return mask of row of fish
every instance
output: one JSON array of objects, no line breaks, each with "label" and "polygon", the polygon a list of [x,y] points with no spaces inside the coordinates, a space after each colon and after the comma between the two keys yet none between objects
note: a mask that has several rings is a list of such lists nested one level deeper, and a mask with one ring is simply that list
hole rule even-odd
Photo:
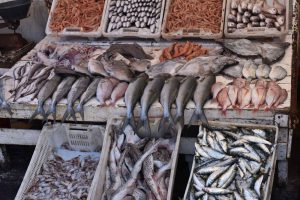
[{"label": "row of fish", "polygon": [[[59,102],[66,97],[67,99],[67,108],[63,117],[61,121],[64,121],[70,117],[72,117],[75,122],[76,120],[75,112],[79,112],[83,120],[84,118],[83,106],[86,103],[95,96],[101,106],[106,105],[112,105],[116,103],[116,101],[123,97],[128,86],[128,83],[124,82],[120,82],[116,79],[112,78],[104,78],[96,77],[93,79],[87,76],[78,77],[72,76],[62,77],[55,74],[49,79],[46,82],[42,87],[37,96],[38,102],[37,108],[33,114],[31,119],[35,118],[40,113],[46,121],[48,116],[52,114],[54,121],[56,120],[56,107]],[[44,110],[44,104],[46,100],[51,97],[51,103],[49,109],[46,114]],[[76,111],[73,108],[77,99],[79,102],[77,106]]]},{"label": "row of fish", "polygon": [[195,146],[195,161],[193,169],[186,199],[192,200],[199,199],[225,199],[248,200],[253,200],[264,199],[267,190],[266,185],[272,165],[273,152],[276,146],[272,144],[275,135],[268,130],[244,128],[226,129],[220,130],[216,129],[206,128],[199,126],[199,132]]},{"label": "row of fish", "polygon": [[[134,81],[130,83],[125,94],[125,102],[127,110],[126,117],[124,122],[123,129],[129,125],[141,136],[151,136],[151,130],[149,125],[148,112],[152,104],[158,99],[163,107],[163,114],[158,131],[158,137],[166,137],[166,134],[172,134],[177,122],[183,127],[184,111],[188,102],[193,99],[196,105],[195,111],[191,121],[192,122],[199,120],[207,122],[206,118],[203,111],[203,107],[210,94],[209,88],[215,83],[215,76],[209,76],[198,78],[190,76],[182,78],[180,77],[170,77],[169,75],[163,74],[157,76],[150,80],[146,74],[142,74]],[[141,108],[140,119],[138,125],[136,125],[133,112],[136,105],[140,101]],[[174,119],[171,114],[171,107],[174,102],[176,105],[176,115]]]},{"label": "row of fish", "polygon": [[104,186],[104,190],[101,200],[140,199],[150,199],[163,200],[167,199],[168,187],[169,187],[170,173],[173,160],[173,156],[172,155],[175,148],[175,139],[140,139],[130,128],[126,128],[124,132],[120,132],[119,127],[113,126],[112,139],[109,154],[108,162],[106,170]]},{"label": "row of fish", "polygon": [[225,68],[221,73],[227,76],[235,78],[241,78],[243,77],[248,80],[257,79],[270,79],[274,81],[279,81],[283,79],[287,76],[287,71],[282,67],[278,65],[277,65],[270,67],[270,66],[266,64],[261,64],[260,59],[256,59],[256,60],[241,60],[240,59],[239,64],[229,67]]},{"label": "row of fish", "polygon": [[225,112],[227,108],[231,106],[236,109],[242,109],[247,107],[251,107],[256,110],[263,108],[267,110],[275,108],[284,103],[288,96],[286,89],[281,88],[276,82],[272,81],[258,80],[255,84],[250,86],[251,84],[244,79],[238,78],[232,82],[226,85],[220,82],[215,83],[211,88],[213,95],[213,100],[216,100],[220,106],[223,112]]},{"label": "row of fish", "polygon": [[227,17],[228,21],[228,32],[233,32],[238,29],[241,29],[255,27],[259,27],[276,28],[280,31],[286,22],[284,14],[285,14],[285,6],[280,3],[276,0],[272,0],[273,4],[271,7],[265,0],[231,0],[230,12]]},{"label": "row of fish", "polygon": [[108,11],[109,9],[108,19],[107,32],[109,33],[122,28],[142,28],[149,29],[152,34],[158,31],[160,24],[158,23],[161,17],[161,11],[164,6],[162,0],[111,0],[109,4]]}]

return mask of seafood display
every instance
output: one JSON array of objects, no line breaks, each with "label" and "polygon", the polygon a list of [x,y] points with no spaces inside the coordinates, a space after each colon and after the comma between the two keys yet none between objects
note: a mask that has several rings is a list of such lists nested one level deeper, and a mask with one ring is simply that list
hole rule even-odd
[{"label": "seafood display", "polygon": [[273,155],[276,150],[275,135],[271,130],[243,128],[230,129],[206,128],[199,126],[199,132],[195,146],[195,154],[194,167],[191,176],[188,191],[185,198],[189,200],[200,199],[209,199],[214,196],[217,199],[247,199],[251,200],[260,199],[264,199],[267,189],[267,183],[270,178],[270,173],[273,162]]},{"label": "seafood display", "polygon": [[208,54],[208,50],[200,45],[187,41],[188,42],[182,43],[175,43],[169,47],[163,49],[162,54],[159,59],[160,59],[161,62],[179,57],[183,57],[188,61],[192,59],[203,55],[207,55]]},{"label": "seafood display", "polygon": [[221,71],[221,74],[231,77],[236,78],[242,78],[242,77],[248,80],[259,79],[270,79],[274,81],[279,81],[283,79],[287,76],[287,71],[282,66],[278,65],[271,66],[267,64],[263,64],[260,59],[256,60],[250,60],[252,59],[247,60],[239,59],[238,62],[240,62],[236,65],[227,67]]},{"label": "seafood display", "polygon": [[161,13],[164,8],[164,0],[110,0],[108,8],[108,20],[106,30],[107,33],[113,32],[123,28],[137,28],[149,30],[150,33],[156,33],[160,31],[161,21]]},{"label": "seafood display", "polygon": [[[184,30],[191,31],[199,33],[202,31],[212,33],[220,33],[221,31],[222,12],[223,2],[222,0],[203,0],[199,1],[195,0],[172,0],[167,14],[166,21],[166,26],[164,31],[167,33],[178,32],[176,31]],[[202,13],[200,15],[196,13]]]},{"label": "seafood display", "polygon": [[283,29],[286,22],[285,15],[286,9],[285,0],[283,5],[277,0],[273,0],[270,6],[266,0],[254,0],[250,1],[246,0],[231,0],[230,5],[229,13],[227,15],[227,21],[228,19],[227,28],[228,32],[231,33],[235,32],[238,29],[242,29],[256,27],[276,28],[279,32]]},{"label": "seafood display", "polygon": [[221,108],[223,113],[225,113],[226,109],[231,106],[235,109],[252,108],[255,110],[259,110],[260,109],[265,108],[265,110],[275,109],[280,105],[284,103],[288,96],[287,90],[280,87],[276,82],[272,81],[268,81],[261,79],[262,80],[257,80],[255,84],[250,86],[250,82],[244,79],[238,78],[226,85],[220,82],[215,83],[211,88],[213,95],[213,100],[216,100]]},{"label": "seafood display", "polygon": [[101,199],[114,200],[126,199],[130,197],[134,197],[134,199],[167,199],[167,195],[169,186],[171,168],[174,157],[173,154],[176,140],[172,138],[170,139],[155,139],[139,138],[128,126],[123,133],[119,133],[118,127],[112,126],[113,130],[111,134],[111,143],[108,155],[108,159],[105,173],[104,190]]},{"label": "seafood display", "polygon": [[80,156],[73,158],[69,160],[64,160],[59,154],[58,156],[55,150],[50,155],[47,161],[42,165],[40,173],[36,177],[31,186],[28,190],[24,195],[25,199],[87,199],[89,191],[99,160],[93,157],[87,156]]},{"label": "seafood display", "polygon": [[287,48],[288,48],[290,44],[286,42],[270,42],[272,43],[253,41],[254,40],[240,39],[219,39],[221,40],[217,40],[222,43],[225,48],[229,50],[238,55],[248,57],[261,57],[264,64],[270,64],[279,61],[285,54],[286,47]]},{"label": "seafood display", "polygon": [[81,0],[69,1],[57,0],[57,2],[54,9],[51,13],[50,23],[49,27],[51,31],[56,32],[60,32],[67,28],[71,29],[78,28],[81,30],[79,31],[87,32],[96,31],[100,26],[105,0],[94,1],[96,0]]}]

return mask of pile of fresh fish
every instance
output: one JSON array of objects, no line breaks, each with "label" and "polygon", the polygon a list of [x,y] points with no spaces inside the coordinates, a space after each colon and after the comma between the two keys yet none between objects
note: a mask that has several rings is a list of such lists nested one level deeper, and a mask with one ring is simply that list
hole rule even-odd
[{"label": "pile of fresh fish", "polygon": [[35,178],[29,190],[25,194],[25,199],[31,200],[36,199],[87,199],[88,193],[97,167],[98,161],[88,156],[86,157],[77,157],[70,160],[65,161],[59,156],[52,152],[49,159],[43,164],[41,171]]},{"label": "pile of fresh fish", "polygon": [[[172,130],[177,122],[183,127],[184,111],[189,101],[193,99],[196,105],[196,108],[193,116],[191,122],[199,120],[203,121],[205,123],[207,120],[203,111],[203,107],[210,94],[209,90],[215,82],[215,76],[208,76],[197,78],[190,76],[184,78],[178,77],[171,77],[166,74],[162,74],[155,77],[151,80],[149,80],[147,74],[141,74],[137,79],[130,83],[125,94],[125,102],[127,109],[126,118],[123,125],[123,129],[129,125],[141,136],[151,136],[151,132],[149,124],[148,113],[150,107],[155,101],[160,100],[160,102],[163,107],[163,116],[158,131],[158,137],[166,137],[166,133],[172,133]],[[141,108],[140,119],[138,125],[135,123],[133,111],[136,105],[140,100]],[[173,103],[175,103],[177,108],[174,120],[170,110]]]},{"label": "pile of fresh fish", "polygon": [[262,59],[262,63],[267,64],[271,64],[276,62],[280,60],[285,54],[286,47],[287,48],[291,45],[287,42],[261,42],[253,40],[241,39],[219,39],[221,40],[217,40],[222,43],[225,48],[238,55],[245,57],[261,57]]},{"label": "pile of fresh fish", "polygon": [[167,196],[170,177],[170,172],[173,159],[172,155],[175,147],[175,139],[141,139],[129,128],[125,129],[124,133],[119,134],[120,132],[118,127],[113,126],[112,139],[111,145],[109,153],[108,164],[106,170],[104,186],[104,192],[101,199],[103,200],[138,199],[147,199],[166,200]]},{"label": "pile of fresh fish", "polygon": [[235,78],[241,78],[243,77],[248,80],[257,79],[270,79],[274,81],[279,81],[283,79],[287,76],[287,72],[284,68],[279,65],[275,65],[271,67],[268,65],[261,62],[260,63],[261,59],[256,59],[254,60],[251,59],[247,60],[239,60],[239,64],[225,68],[221,73],[227,76]]},{"label": "pile of fresh fish", "polygon": [[108,18],[107,33],[124,28],[140,28],[149,29],[151,33],[157,32],[160,26],[159,22],[161,17],[161,11],[165,5],[162,5],[162,0],[111,0],[108,7],[109,13]]},{"label": "pile of fresh fish", "polygon": [[273,144],[274,138],[274,134],[266,130],[259,129],[239,128],[228,130],[217,130],[202,128],[200,125],[197,140],[195,144],[195,161],[191,179],[189,191],[186,199],[192,200],[199,199],[220,199],[255,200],[264,199],[267,189],[266,187],[272,165],[273,152],[276,150],[276,145]]},{"label": "pile of fresh fish", "polygon": [[284,89],[280,87],[277,83],[273,81],[257,80],[255,84],[250,86],[250,84],[246,79],[237,78],[232,82],[226,85],[220,82],[215,83],[211,88],[213,95],[213,100],[217,101],[221,108],[223,113],[225,113],[226,109],[231,106],[236,109],[251,108],[258,110],[265,107],[265,110],[273,109],[284,103],[288,96],[288,92]]},{"label": "pile of fresh fish", "polygon": [[154,77],[159,74],[163,73],[167,73],[173,76],[175,75],[186,76],[193,76],[197,77],[211,75],[216,75],[226,67],[237,64],[238,62],[233,58],[225,56],[219,55],[217,56],[203,56],[197,57],[187,62],[184,59],[178,58],[173,59],[165,61],[155,65],[151,66],[146,72],[150,77]]},{"label": "pile of fresh fish", "polygon": [[273,0],[273,5],[270,6],[267,2],[267,0],[231,0],[230,13],[227,17],[228,21],[228,32],[231,33],[239,29],[249,28],[254,27],[259,27],[276,28],[281,31],[286,22],[285,16],[286,6],[278,2],[278,0]]}]

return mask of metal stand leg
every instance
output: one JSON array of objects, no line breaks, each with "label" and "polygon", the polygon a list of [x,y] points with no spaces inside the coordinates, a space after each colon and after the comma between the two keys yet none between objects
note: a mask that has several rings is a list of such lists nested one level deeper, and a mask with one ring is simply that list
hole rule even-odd
[{"label": "metal stand leg", "polygon": [[0,168],[4,168],[8,166],[9,159],[8,158],[5,145],[0,145]]},{"label": "metal stand leg", "polygon": [[284,186],[287,185],[288,179],[288,160],[279,160],[281,161],[277,161],[278,165],[278,183],[280,186]]}]

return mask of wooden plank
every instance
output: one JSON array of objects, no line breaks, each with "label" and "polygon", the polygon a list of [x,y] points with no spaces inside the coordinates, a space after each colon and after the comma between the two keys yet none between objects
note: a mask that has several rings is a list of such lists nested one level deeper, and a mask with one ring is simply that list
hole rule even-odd
[{"label": "wooden plank", "polygon": [[278,143],[277,146],[277,160],[287,160],[287,143]]},{"label": "wooden plank", "polygon": [[278,170],[278,185],[281,186],[286,186],[286,185],[288,181],[288,161],[286,160],[282,160],[277,162]]},{"label": "wooden plank", "polygon": [[17,129],[1,128],[0,131],[0,144],[5,144],[24,145],[36,145],[37,142],[41,131],[40,130],[26,129]]},{"label": "wooden plank", "polygon": [[276,114],[275,117],[275,123],[278,124],[279,127],[283,127],[288,128],[289,122],[288,124],[289,120],[289,116],[284,114]]},{"label": "wooden plank", "polygon": [[278,143],[288,143],[288,135],[289,129],[287,128],[279,128],[278,141]]},{"label": "wooden plank", "polygon": [[292,143],[293,133],[293,129],[289,129],[288,141],[287,154],[287,158],[289,159],[291,155]]}]

